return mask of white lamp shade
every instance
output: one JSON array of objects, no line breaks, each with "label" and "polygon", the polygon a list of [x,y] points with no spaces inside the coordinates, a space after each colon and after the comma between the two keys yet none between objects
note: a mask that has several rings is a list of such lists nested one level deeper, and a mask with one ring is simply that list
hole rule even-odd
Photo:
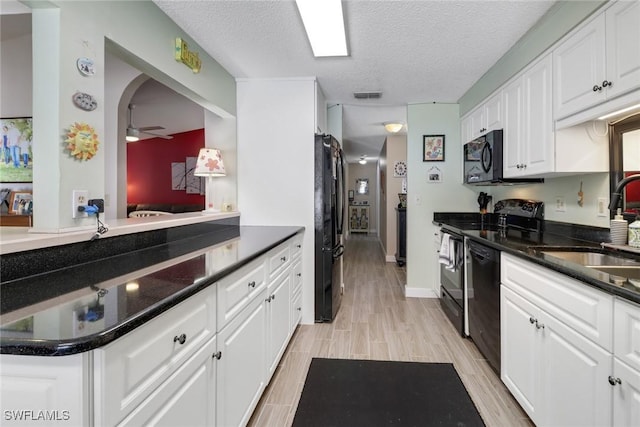
[{"label": "white lamp shade", "polygon": [[195,176],[225,176],[226,174],[222,157],[220,151],[214,148],[201,148],[199,153],[194,173]]}]

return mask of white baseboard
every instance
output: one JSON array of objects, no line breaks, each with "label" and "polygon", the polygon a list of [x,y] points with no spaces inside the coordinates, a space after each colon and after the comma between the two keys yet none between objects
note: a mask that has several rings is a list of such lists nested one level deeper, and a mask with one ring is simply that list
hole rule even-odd
[{"label": "white baseboard", "polygon": [[395,256],[390,255],[386,255],[386,257],[385,259],[387,263],[395,263],[396,261],[396,260]]},{"label": "white baseboard", "polygon": [[409,287],[405,285],[405,297],[410,298],[439,298],[439,294],[432,289],[422,288],[417,288]]}]

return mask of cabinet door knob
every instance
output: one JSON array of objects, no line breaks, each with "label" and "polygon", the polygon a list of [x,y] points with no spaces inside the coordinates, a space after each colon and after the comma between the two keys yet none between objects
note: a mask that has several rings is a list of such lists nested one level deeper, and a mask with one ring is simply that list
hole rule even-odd
[{"label": "cabinet door knob", "polygon": [[256,284],[256,282],[254,281],[252,281],[248,283],[248,286],[252,288],[255,288]]},{"label": "cabinet door knob", "polygon": [[275,300],[275,294],[273,295],[271,295],[270,298],[271,300]]},{"label": "cabinet door knob", "polygon": [[595,92],[601,91],[602,90],[602,86],[594,85],[592,89]]},{"label": "cabinet door knob", "polygon": [[300,249],[301,248],[301,244],[296,244],[296,247]]},{"label": "cabinet door knob", "polygon": [[297,273],[296,275],[297,277],[301,277],[301,273]]},{"label": "cabinet door knob", "polygon": [[266,300],[265,298],[265,302],[266,302],[270,303],[272,299],[272,296],[269,296]]},{"label": "cabinet door knob", "polygon": [[184,334],[182,334],[178,336],[174,336],[173,342],[179,342],[181,345],[185,343],[186,341],[186,334],[182,333]]},{"label": "cabinet door knob", "polygon": [[613,386],[617,385],[615,384],[620,384],[622,383],[621,379],[616,377],[610,376],[608,378],[609,383]]},{"label": "cabinet door knob", "polygon": [[534,317],[530,317],[529,320],[531,324],[537,323],[537,321]]},{"label": "cabinet door knob", "polygon": [[612,86],[613,82],[611,81],[604,80],[602,84],[602,87],[605,87]]},{"label": "cabinet door knob", "polygon": [[301,307],[299,307],[298,306],[297,311],[301,311]]},{"label": "cabinet door knob", "polygon": [[537,329],[544,329],[545,327],[545,325],[541,323],[540,323],[536,320],[535,324]]},{"label": "cabinet door knob", "polygon": [[279,259],[283,262],[286,262],[287,258],[284,256]]},{"label": "cabinet door knob", "polygon": [[215,353],[211,356],[214,358],[218,360],[220,360],[222,356],[222,355],[221,351],[219,351]]}]

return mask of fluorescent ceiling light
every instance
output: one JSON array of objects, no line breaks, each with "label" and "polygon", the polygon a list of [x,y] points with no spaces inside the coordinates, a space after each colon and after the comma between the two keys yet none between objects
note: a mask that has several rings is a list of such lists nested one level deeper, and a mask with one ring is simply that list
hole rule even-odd
[{"label": "fluorescent ceiling light", "polygon": [[598,116],[598,120],[604,120],[611,117],[630,111],[635,109],[639,109],[640,108],[640,104],[637,104],[630,106],[599,117]]},{"label": "fluorescent ceiling light", "polygon": [[342,7],[342,0],[295,0],[299,11],[310,43],[315,57],[344,56],[348,56]]}]

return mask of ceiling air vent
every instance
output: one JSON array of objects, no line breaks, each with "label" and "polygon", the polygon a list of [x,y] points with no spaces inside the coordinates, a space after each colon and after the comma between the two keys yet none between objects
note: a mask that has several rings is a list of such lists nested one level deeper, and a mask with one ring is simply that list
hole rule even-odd
[{"label": "ceiling air vent", "polygon": [[354,97],[357,99],[377,99],[381,98],[382,94],[382,92],[378,91],[369,91],[367,92],[354,92]]}]

